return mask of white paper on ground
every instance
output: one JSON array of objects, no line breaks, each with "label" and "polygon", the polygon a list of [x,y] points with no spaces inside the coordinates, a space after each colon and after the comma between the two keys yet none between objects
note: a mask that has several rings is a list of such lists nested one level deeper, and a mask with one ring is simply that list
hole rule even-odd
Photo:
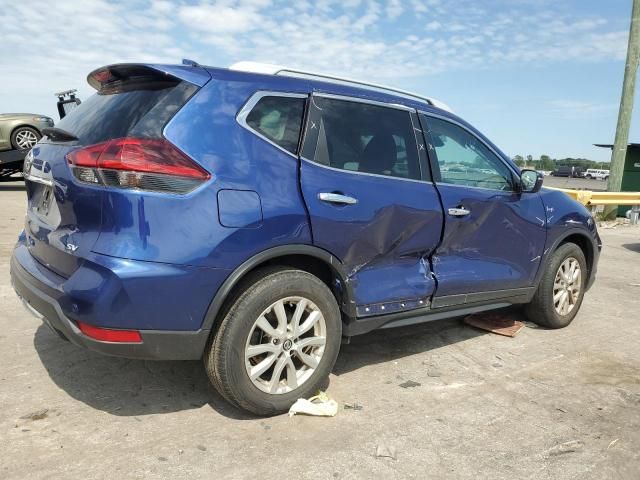
[{"label": "white paper on ground", "polygon": [[338,410],[338,405],[336,401],[330,398],[324,392],[320,392],[319,394],[308,399],[298,399],[291,407],[289,411],[289,417],[293,416],[297,414],[302,414],[314,416],[328,416],[332,417],[336,415]]}]

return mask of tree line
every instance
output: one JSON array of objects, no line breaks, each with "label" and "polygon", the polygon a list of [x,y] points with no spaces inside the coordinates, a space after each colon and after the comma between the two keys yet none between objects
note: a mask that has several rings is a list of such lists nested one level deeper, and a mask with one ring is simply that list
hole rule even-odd
[{"label": "tree line", "polygon": [[572,158],[570,157],[558,159],[553,159],[547,155],[541,155],[539,159],[533,159],[532,155],[528,155],[525,157],[518,155],[513,157],[514,162],[520,167],[526,167],[538,170],[552,171],[561,166],[569,166],[580,167],[584,170],[589,169],[609,169],[609,162],[599,162],[583,158]]}]

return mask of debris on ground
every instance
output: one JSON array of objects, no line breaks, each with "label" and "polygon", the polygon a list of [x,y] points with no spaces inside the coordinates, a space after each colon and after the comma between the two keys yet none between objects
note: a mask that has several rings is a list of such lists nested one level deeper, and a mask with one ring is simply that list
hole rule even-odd
[{"label": "debris on ground", "polygon": [[610,442],[607,448],[607,450],[614,446],[619,440],[619,438],[616,438],[616,439]]},{"label": "debris on ground", "polygon": [[328,416],[332,417],[336,415],[338,410],[338,405],[336,401],[332,399],[324,392],[320,391],[317,395],[308,399],[298,399],[291,407],[289,411],[289,416],[291,417],[297,414],[301,414],[313,416]]},{"label": "debris on ground", "polygon": [[442,373],[440,369],[436,366],[432,365],[430,365],[427,370],[427,375],[430,377],[441,377]]},{"label": "debris on ground", "polygon": [[346,403],[345,401],[344,405],[344,409],[346,410],[350,410],[359,411],[363,409],[363,408],[364,407],[356,402],[350,403]]},{"label": "debris on ground", "polygon": [[625,218],[626,219],[619,219],[607,221],[600,221],[598,224],[598,228],[605,229],[614,229],[619,226],[625,226],[630,225],[630,220]]},{"label": "debris on ground", "polygon": [[390,458],[396,461],[397,457],[397,451],[395,447],[386,445],[384,442],[380,442],[376,448],[376,457]]},{"label": "debris on ground", "polygon": [[524,323],[513,318],[514,314],[511,312],[500,312],[498,313],[490,313],[470,315],[464,318],[464,322],[471,326],[497,334],[511,337],[515,337],[520,330],[524,327]]},{"label": "debris on ground", "polygon": [[20,419],[26,420],[30,420],[34,421],[41,420],[47,418],[49,410],[45,408],[20,417]]},{"label": "debris on ground", "polygon": [[412,380],[408,380],[400,384],[399,385],[399,386],[406,389],[407,388],[411,388],[419,386],[421,386],[421,384]]},{"label": "debris on ground", "polygon": [[578,440],[573,440],[563,443],[559,444],[551,448],[547,452],[549,456],[555,456],[575,452],[582,449],[584,445],[582,441]]}]

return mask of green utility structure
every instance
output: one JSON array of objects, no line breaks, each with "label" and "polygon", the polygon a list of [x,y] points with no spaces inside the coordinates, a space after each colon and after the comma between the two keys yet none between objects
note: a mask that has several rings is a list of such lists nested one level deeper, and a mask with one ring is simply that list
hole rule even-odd
[{"label": "green utility structure", "polygon": [[[636,192],[640,191],[640,143],[629,143],[627,148],[622,177],[621,191],[629,191]],[[629,206],[620,206],[618,210],[618,216],[625,216],[626,212],[632,207]],[[593,144],[598,147],[609,148],[613,148],[613,145],[609,144]]]}]

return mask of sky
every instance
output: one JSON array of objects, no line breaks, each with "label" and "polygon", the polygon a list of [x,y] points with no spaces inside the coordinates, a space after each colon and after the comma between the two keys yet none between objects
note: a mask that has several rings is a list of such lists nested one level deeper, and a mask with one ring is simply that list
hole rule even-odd
[{"label": "sky", "polygon": [[[632,0],[389,0],[385,1],[351,0],[288,1],[274,0],[55,0],[0,0],[0,112],[27,112],[50,115],[57,120],[55,91],[77,88],[81,99],[93,94],[85,75],[99,66],[121,62],[180,63],[182,58],[195,59],[199,64],[225,67],[243,59],[347,76],[390,85],[440,99],[493,140],[506,154],[538,157],[545,153],[553,158],[582,157],[608,162],[611,152],[591,144],[613,142],[623,77]],[[636,101],[630,141],[640,142],[640,101]]]}]

